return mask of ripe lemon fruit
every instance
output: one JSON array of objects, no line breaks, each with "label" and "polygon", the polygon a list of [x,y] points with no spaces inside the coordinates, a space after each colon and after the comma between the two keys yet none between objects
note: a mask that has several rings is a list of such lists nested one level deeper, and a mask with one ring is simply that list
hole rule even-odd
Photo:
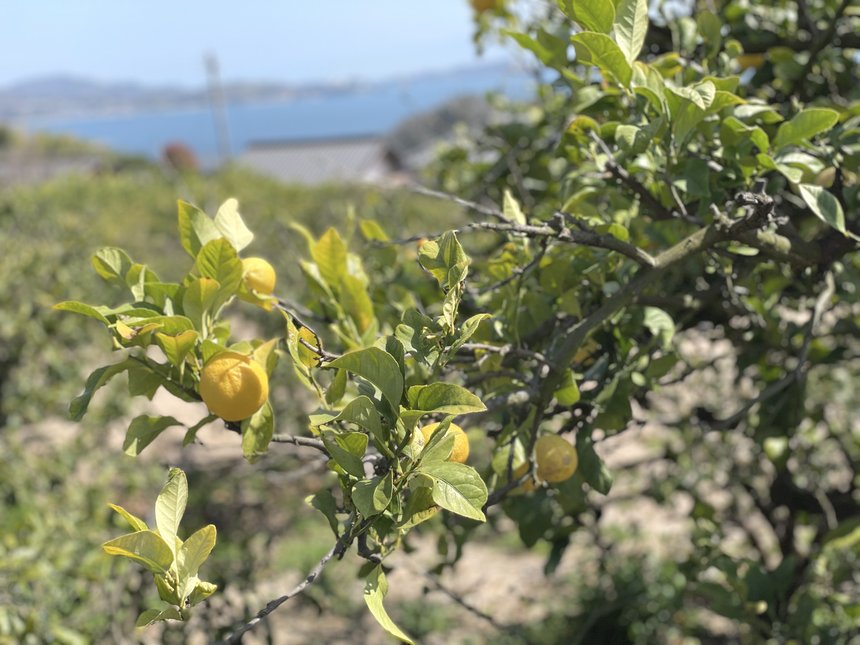
[{"label": "ripe lemon fruit", "polygon": [[243,280],[245,285],[249,290],[253,290],[263,295],[269,295],[273,293],[276,282],[276,274],[274,269],[271,264],[262,258],[254,257],[242,259],[243,271]]},{"label": "ripe lemon fruit", "polygon": [[264,369],[249,356],[233,351],[225,351],[216,355],[205,364],[201,373],[199,393],[209,410],[226,421],[240,421],[253,415],[268,399],[268,377]]},{"label": "ripe lemon fruit", "polygon": [[[465,463],[469,455],[469,443],[468,438],[462,428],[452,422],[447,429],[446,436],[454,434],[454,443],[452,453],[447,460],[460,463]],[[440,424],[438,422],[434,422],[421,427],[421,432],[424,438],[425,443],[429,441],[433,433]]]},{"label": "ripe lemon fruit", "polygon": [[551,483],[560,483],[572,477],[578,467],[578,458],[575,448],[567,441],[558,435],[548,434],[540,437],[535,444],[536,473],[538,479]]}]

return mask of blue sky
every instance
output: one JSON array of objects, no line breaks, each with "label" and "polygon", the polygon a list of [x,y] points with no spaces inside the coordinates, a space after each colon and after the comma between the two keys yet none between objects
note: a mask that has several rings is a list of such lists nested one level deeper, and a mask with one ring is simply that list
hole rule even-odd
[{"label": "blue sky", "polygon": [[[0,86],[39,75],[68,74],[102,80],[131,80],[151,84],[201,85],[204,81],[203,54],[216,53],[225,80],[271,80],[287,82],[360,78],[375,79],[428,69],[443,69],[478,61],[471,40],[471,11],[467,0],[230,0],[137,0],[9,0],[4,3],[0,25]],[[504,54],[494,49],[483,58],[497,59]]]}]

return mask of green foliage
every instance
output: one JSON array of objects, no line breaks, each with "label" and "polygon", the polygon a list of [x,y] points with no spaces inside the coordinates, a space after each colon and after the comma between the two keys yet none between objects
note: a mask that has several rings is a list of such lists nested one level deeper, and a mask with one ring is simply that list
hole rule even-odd
[{"label": "green foliage", "polygon": [[188,496],[188,488],[185,472],[175,467],[170,472],[167,482],[156,500],[155,507],[156,529],[150,530],[143,520],[132,515],[121,507],[111,504],[111,508],[128,522],[133,532],[105,542],[101,547],[106,554],[129,558],[142,565],[153,574],[160,598],[168,607],[146,609],[137,619],[136,626],[141,627],[169,619],[182,620],[186,618],[189,608],[203,601],[216,591],[217,586],[198,577],[198,569],[208,558],[216,542],[216,527],[210,524],[193,533],[184,541],[178,537],[179,525],[185,512]]},{"label": "green foliage", "polygon": [[[667,17],[642,0],[558,2],[547,18],[503,3],[479,11],[479,34],[496,25],[538,60],[542,82],[535,105],[515,107],[483,136],[453,144],[432,170],[441,188],[475,198],[466,208],[488,218],[457,227],[426,217],[420,235],[399,243],[371,204],[336,227],[322,215],[313,227],[263,218],[254,238],[229,192],[214,218],[188,201],[179,201],[176,250],[191,256],[156,272],[131,258],[152,257],[152,249],[103,248],[91,260],[96,273],[128,301],[118,305],[92,305],[74,295],[57,307],[89,326],[100,322],[121,359],[94,371],[70,409],[75,419],[84,417],[96,392],[121,373],[129,374],[129,394],[150,398],[160,387],[184,402],[197,402],[202,366],[225,349],[249,355],[273,378],[290,379],[308,391],[279,402],[280,390],[254,414],[225,428],[241,435],[245,460],[262,464],[278,442],[322,453],[330,474],[307,499],[336,541],[308,581],[354,545],[363,565],[364,600],[386,632],[411,643],[382,606],[388,590],[384,561],[421,530],[442,529],[439,568],[456,563],[478,531],[514,525],[524,545],[547,551],[546,573],[556,571],[575,534],[587,529],[601,557],[597,583],[578,591],[573,635],[585,642],[650,642],[685,638],[847,642],[856,603],[857,439],[850,382],[857,374],[858,182],[858,61],[847,44],[859,17],[843,1],[815,0],[798,5],[804,18],[795,21],[795,3],[695,3],[695,14]],[[121,509],[135,532],[106,543],[106,550],[136,560],[154,574],[158,594],[172,606],[145,612],[140,623],[187,617],[187,607],[215,589],[196,582],[197,569],[214,545],[214,527],[180,542],[176,536],[187,493],[176,470],[156,505],[156,530]],[[642,560],[613,555],[630,538],[602,526],[603,511],[624,500],[622,490],[662,507],[681,506],[691,548],[668,555],[645,576]],[[240,257],[250,243],[276,241],[284,299],[247,301]],[[580,469],[565,482],[536,482],[535,442],[552,432],[575,446]],[[650,468],[608,467],[604,440],[617,447],[649,419],[660,423]],[[176,419],[139,416],[130,422],[125,449],[137,455]],[[472,465],[451,461],[455,442],[446,429],[460,415],[476,439]],[[231,338],[236,311],[268,312],[277,307],[256,338]],[[281,434],[281,411],[309,399],[318,409],[306,419],[301,405],[288,415],[296,434]],[[190,442],[213,417],[209,414],[185,431]],[[242,208],[255,212],[269,194],[263,190]],[[660,414],[659,395],[671,399],[673,415]],[[702,345],[724,354],[701,357],[691,348]],[[440,423],[426,442],[419,424]],[[218,191],[243,178],[228,174]],[[278,356],[292,369],[278,373]],[[719,360],[732,366],[712,374]]]}]

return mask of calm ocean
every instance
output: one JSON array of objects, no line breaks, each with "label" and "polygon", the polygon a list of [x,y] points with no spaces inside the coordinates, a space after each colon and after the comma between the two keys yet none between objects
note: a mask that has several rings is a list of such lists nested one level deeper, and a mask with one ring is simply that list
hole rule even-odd
[{"label": "calm ocean", "polygon": [[[522,72],[477,70],[448,75],[422,78],[372,87],[365,91],[318,98],[298,99],[286,102],[227,105],[227,117],[232,153],[242,152],[251,142],[262,141],[381,134],[389,131],[406,117],[431,109],[456,96],[483,94],[490,91],[499,91],[512,98],[525,100],[533,91],[533,79]],[[29,130],[68,134],[100,143],[116,150],[157,158],[166,142],[181,142],[193,149],[204,165],[213,165],[217,160],[217,147],[213,116],[209,110],[201,108],[79,118],[48,118],[32,119],[22,125]]]}]

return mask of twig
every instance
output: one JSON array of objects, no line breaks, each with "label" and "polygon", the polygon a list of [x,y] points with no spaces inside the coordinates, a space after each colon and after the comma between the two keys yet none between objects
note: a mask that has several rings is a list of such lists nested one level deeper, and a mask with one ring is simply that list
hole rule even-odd
[{"label": "twig", "polygon": [[[644,250],[622,241],[611,235],[600,234],[586,229],[573,231],[567,228],[558,229],[548,225],[526,225],[507,222],[502,223],[488,222],[476,222],[449,230],[455,233],[464,233],[478,231],[491,231],[533,238],[551,238],[561,242],[570,243],[616,251],[632,259],[642,266],[653,266],[654,258]],[[431,239],[440,235],[439,233],[423,233],[400,239],[390,241],[385,243],[399,245],[411,243],[424,239]]]},{"label": "twig", "polygon": [[467,601],[458,594],[445,586],[434,576],[426,572],[421,573],[436,589],[444,594],[458,605],[474,615],[482,619],[491,625],[494,629],[504,632],[509,632],[512,627],[500,623],[492,616],[484,612]]},{"label": "twig", "polygon": [[345,552],[352,540],[352,521],[346,526],[343,534],[300,583],[287,593],[268,602],[266,606],[257,613],[255,617],[231,633],[219,643],[223,645],[240,643],[244,634],[252,629],[282,604],[288,600],[303,592],[305,588],[314,583],[329,561],[333,558],[342,556]]},{"label": "twig", "polygon": [[410,186],[410,190],[418,194],[454,202],[460,206],[469,210],[497,219],[501,222],[506,223],[512,223],[504,214],[504,213],[496,208],[490,207],[468,200],[464,199],[452,194],[427,188],[427,187],[426,187],[417,184]]},{"label": "twig", "polygon": [[282,433],[272,435],[271,441],[275,443],[289,443],[297,446],[306,447],[310,447],[318,450],[327,453],[325,446],[322,440],[310,437],[293,436],[293,435]]},{"label": "twig", "polygon": [[546,357],[541,353],[523,348],[516,347],[510,344],[502,345],[495,345],[483,343],[465,343],[459,349],[459,351],[470,352],[484,351],[488,352],[514,356],[538,361],[545,364],[548,362]]},{"label": "twig", "polygon": [[[299,327],[303,327],[309,330],[319,340],[319,334],[292,310],[286,301],[278,299],[276,306],[285,313],[290,316]],[[321,340],[319,346],[315,346],[303,338],[298,338],[298,343],[317,355],[324,361],[332,361],[340,357],[338,355],[324,350],[321,345]]]}]

